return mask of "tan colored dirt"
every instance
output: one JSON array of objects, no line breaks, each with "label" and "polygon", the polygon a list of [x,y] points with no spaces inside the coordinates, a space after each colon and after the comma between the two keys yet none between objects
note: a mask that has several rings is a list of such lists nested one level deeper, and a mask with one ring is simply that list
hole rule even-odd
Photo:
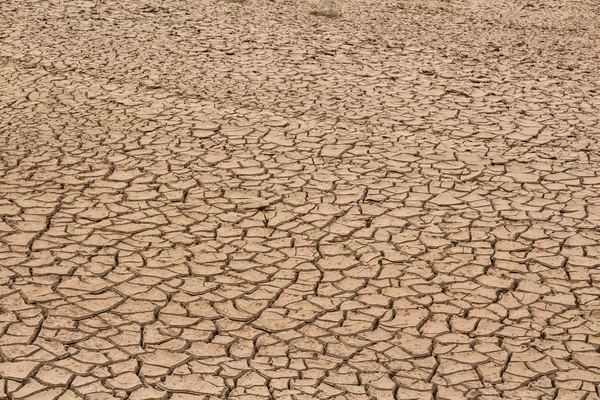
[{"label": "tan colored dirt", "polygon": [[359,1],[179,0],[3,0],[0,4],[0,399],[174,399],[383,399],[600,399],[600,4],[594,1],[538,0]]}]

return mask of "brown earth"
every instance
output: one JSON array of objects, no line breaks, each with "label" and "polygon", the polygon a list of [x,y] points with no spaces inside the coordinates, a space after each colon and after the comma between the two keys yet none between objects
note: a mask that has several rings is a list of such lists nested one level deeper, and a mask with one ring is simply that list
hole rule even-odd
[{"label": "brown earth", "polygon": [[600,3],[593,1],[540,0],[358,1],[330,2],[190,0],[3,0],[0,4],[0,399],[226,399],[600,399]]}]

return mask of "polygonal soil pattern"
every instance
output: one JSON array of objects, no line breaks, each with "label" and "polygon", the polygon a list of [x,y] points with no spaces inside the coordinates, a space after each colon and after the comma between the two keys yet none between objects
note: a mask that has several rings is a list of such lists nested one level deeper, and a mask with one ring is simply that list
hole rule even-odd
[{"label": "polygonal soil pattern", "polygon": [[448,0],[316,1],[266,0],[3,0],[0,4],[0,399],[242,399],[600,399],[600,4],[594,1]]}]

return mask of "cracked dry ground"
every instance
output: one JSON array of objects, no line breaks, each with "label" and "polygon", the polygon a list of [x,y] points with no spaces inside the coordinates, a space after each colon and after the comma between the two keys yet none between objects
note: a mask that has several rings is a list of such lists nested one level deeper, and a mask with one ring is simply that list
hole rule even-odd
[{"label": "cracked dry ground", "polygon": [[0,399],[498,399],[599,399],[600,378],[600,139],[598,83],[599,4],[546,0],[532,4],[514,2],[354,1],[344,2],[340,19],[310,16],[313,4],[255,0],[240,4],[223,1],[45,1],[3,0],[0,11]]}]

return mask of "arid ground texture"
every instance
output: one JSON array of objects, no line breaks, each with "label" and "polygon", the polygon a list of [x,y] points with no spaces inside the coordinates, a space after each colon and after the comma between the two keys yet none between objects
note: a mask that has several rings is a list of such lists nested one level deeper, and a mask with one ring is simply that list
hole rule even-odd
[{"label": "arid ground texture", "polygon": [[521,0],[348,0],[330,4],[298,0],[1,0],[0,5],[0,399],[259,400],[600,399],[600,3],[596,1]]}]

